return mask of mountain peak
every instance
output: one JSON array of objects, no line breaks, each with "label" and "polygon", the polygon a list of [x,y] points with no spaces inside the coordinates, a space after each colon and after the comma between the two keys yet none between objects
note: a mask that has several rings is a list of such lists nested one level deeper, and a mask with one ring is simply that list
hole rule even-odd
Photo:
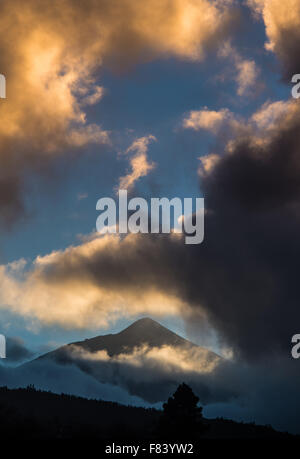
[{"label": "mountain peak", "polygon": [[149,317],[145,317],[138,320],[116,335],[122,342],[126,343],[126,347],[130,348],[137,347],[144,345],[147,345],[151,347],[160,347],[164,345],[169,345],[174,346],[191,344],[191,343]]},{"label": "mountain peak", "polygon": [[[194,344],[178,335],[151,318],[149,317],[145,317],[140,319],[139,319],[118,333],[97,336],[83,341],[72,343],[90,352],[96,352],[102,350],[106,350],[109,356],[117,355],[123,353],[130,353],[135,348],[146,346],[152,347],[171,346],[193,346]],[[63,348],[68,348],[68,345]],[[52,352],[57,353],[57,351]]]},{"label": "mountain peak", "polygon": [[142,318],[141,318],[137,320],[132,324],[130,325],[134,325],[139,323],[148,324],[158,324],[158,322],[149,317],[144,317]]},{"label": "mountain peak", "polygon": [[161,324],[149,317],[145,317],[140,319],[139,319],[134,322],[122,331],[119,333],[123,333],[127,330],[133,331],[137,331],[140,329],[151,329],[164,328],[165,330],[169,330],[161,325]]}]

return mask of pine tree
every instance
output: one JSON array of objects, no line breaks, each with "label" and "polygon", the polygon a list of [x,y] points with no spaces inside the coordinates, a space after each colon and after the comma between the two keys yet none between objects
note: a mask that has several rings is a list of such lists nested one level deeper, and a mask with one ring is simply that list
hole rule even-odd
[{"label": "pine tree", "polygon": [[173,396],[169,397],[168,401],[163,404],[163,413],[160,421],[159,430],[162,436],[165,436],[169,438],[187,438],[191,439],[196,438],[205,430],[202,414],[202,407],[198,407],[199,398],[195,395],[190,387],[186,384],[182,383],[178,387]]}]

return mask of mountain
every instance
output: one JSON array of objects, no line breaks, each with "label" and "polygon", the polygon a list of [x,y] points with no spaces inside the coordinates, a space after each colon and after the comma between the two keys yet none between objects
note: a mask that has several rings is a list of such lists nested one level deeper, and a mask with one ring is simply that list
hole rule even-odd
[{"label": "mountain", "polygon": [[[131,397],[136,397],[148,403],[155,403],[166,399],[181,381],[187,381],[191,383],[196,380],[198,384],[202,376],[206,379],[221,362],[222,358],[213,352],[195,344],[183,338],[150,318],[144,318],[137,321],[119,333],[104,335],[68,344],[26,363],[22,367],[34,372],[39,378],[44,373],[47,386],[44,382],[42,387],[57,391],[57,382],[50,384],[50,379],[55,380],[54,372],[59,372],[59,379],[64,382],[64,388],[68,383],[68,372],[75,369],[80,370],[80,374],[71,378],[68,393],[74,393],[74,383],[85,375],[103,384],[108,384],[119,388]],[[206,389],[207,381],[201,381],[200,389],[203,394],[203,401],[207,402],[211,395],[211,390]],[[82,381],[79,391],[75,391],[75,395],[82,395]],[[91,385],[91,381],[85,381],[84,385]],[[52,368],[55,363],[56,368]]]},{"label": "mountain", "polygon": [[[113,334],[101,335],[93,338],[71,343],[44,355],[38,358],[53,358],[61,360],[65,355],[69,353],[70,349],[75,346],[89,352],[94,353],[105,350],[110,357],[116,356],[123,353],[128,354],[132,352],[135,348],[139,348],[145,345],[151,348],[155,347],[160,348],[164,346],[180,347],[185,349],[192,348],[199,348],[201,347],[183,338],[150,318],[143,318],[138,320],[125,329],[118,333]],[[217,354],[207,351],[213,358],[218,358]]]},{"label": "mountain", "polygon": [[125,352],[131,352],[135,347],[139,347],[145,344],[151,347],[160,347],[164,345],[175,346],[189,346],[193,344],[163,326],[157,322],[150,318],[143,318],[138,320],[122,331],[116,334],[111,334],[103,336],[100,336],[73,344],[80,346],[92,352],[105,349],[108,353],[111,356]]}]

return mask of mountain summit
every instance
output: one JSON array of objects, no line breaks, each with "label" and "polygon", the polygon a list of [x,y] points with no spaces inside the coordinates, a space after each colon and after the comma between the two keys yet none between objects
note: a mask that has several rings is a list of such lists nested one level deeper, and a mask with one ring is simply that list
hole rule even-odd
[{"label": "mountain summit", "polygon": [[118,333],[99,336],[79,342],[71,343],[91,352],[95,352],[101,350],[106,350],[109,356],[111,356],[122,353],[129,353],[135,348],[147,345],[150,347],[161,347],[165,345],[174,346],[182,346],[186,347],[194,344],[174,333],[151,318],[146,317],[138,320],[125,329]]}]

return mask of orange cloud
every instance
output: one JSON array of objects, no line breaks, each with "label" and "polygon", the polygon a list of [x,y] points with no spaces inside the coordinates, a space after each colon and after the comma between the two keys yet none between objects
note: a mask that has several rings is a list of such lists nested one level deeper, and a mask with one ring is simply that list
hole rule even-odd
[{"label": "orange cloud", "polygon": [[[140,252],[141,239],[136,235],[128,235],[122,241],[119,236],[112,235],[102,236],[94,235],[84,241],[81,245],[69,247],[63,251],[57,251],[42,257],[37,257],[31,265],[22,259],[13,263],[0,266],[0,309],[8,309],[13,313],[20,315],[27,319],[29,324],[58,324],[66,328],[105,327],[120,317],[133,317],[140,314],[159,316],[166,315],[175,315],[184,309],[187,314],[189,309],[186,303],[176,296],[176,291],[164,291],[163,286],[154,285],[146,275],[144,281],[138,282],[135,273],[132,282],[127,283],[129,270],[139,270],[138,266],[144,263],[143,256]],[[140,268],[140,276],[144,276]],[[111,256],[115,259],[113,265]]]},{"label": "orange cloud", "polygon": [[210,131],[216,134],[226,121],[230,121],[232,116],[231,113],[228,109],[222,109],[218,111],[210,110],[204,108],[203,110],[199,110],[191,111],[188,116],[184,119],[183,124],[183,128],[189,128],[194,130],[198,130],[202,129]]},{"label": "orange cloud", "polygon": [[248,0],[248,4],[252,9],[257,17],[261,17],[264,22],[268,39],[265,46],[267,50],[274,52],[280,59],[283,65],[283,73],[290,78],[293,73],[299,72],[300,28],[300,4],[298,0]]},{"label": "orange cloud", "polygon": [[120,178],[119,183],[119,189],[123,189],[128,190],[132,188],[137,180],[142,177],[147,176],[150,171],[154,169],[155,165],[153,162],[149,162],[147,157],[148,145],[151,141],[156,141],[156,137],[149,135],[141,138],[136,139],[126,151],[126,155],[131,152],[135,152],[134,156],[130,160],[131,171],[127,175]]},{"label": "orange cloud", "polygon": [[[134,348],[131,352],[127,352],[119,354],[110,357],[105,350],[94,352],[90,352],[85,350],[81,347],[74,345],[71,346],[71,352],[73,357],[82,359],[86,361],[97,362],[111,362],[131,366],[135,368],[147,369],[156,371],[161,370],[165,374],[172,374],[173,378],[177,373],[187,373],[204,374],[213,372],[223,359],[216,354],[209,350],[195,345],[185,346],[178,346],[164,345],[160,347],[150,347],[146,344],[142,346]],[[147,382],[149,380],[147,374]]]},{"label": "orange cloud", "polygon": [[[230,32],[229,25],[236,17],[231,0],[172,0],[151,0],[144,2],[137,0],[88,0],[81,2],[70,0],[46,0],[42,2],[35,0],[2,0],[0,6],[0,68],[7,80],[7,99],[0,102],[0,166],[3,173],[0,179],[2,218],[10,222],[22,211],[22,199],[26,170],[37,171],[37,164],[48,164],[49,159],[75,148],[81,148],[90,143],[102,144],[109,142],[109,134],[98,125],[88,123],[85,106],[99,102],[104,93],[103,88],[97,84],[98,69],[104,65],[122,66],[157,57],[175,56],[182,59],[199,60],[204,58],[206,50],[217,46],[226,34]],[[141,157],[132,166],[143,173],[149,170],[147,162]]]},{"label": "orange cloud", "polygon": [[257,84],[257,79],[259,74],[259,70],[254,60],[248,59],[244,59],[238,52],[229,42],[226,42],[219,51],[219,56],[231,60],[235,68],[235,72],[234,79],[237,85],[237,94],[240,96],[244,96],[250,93],[251,89]]}]

